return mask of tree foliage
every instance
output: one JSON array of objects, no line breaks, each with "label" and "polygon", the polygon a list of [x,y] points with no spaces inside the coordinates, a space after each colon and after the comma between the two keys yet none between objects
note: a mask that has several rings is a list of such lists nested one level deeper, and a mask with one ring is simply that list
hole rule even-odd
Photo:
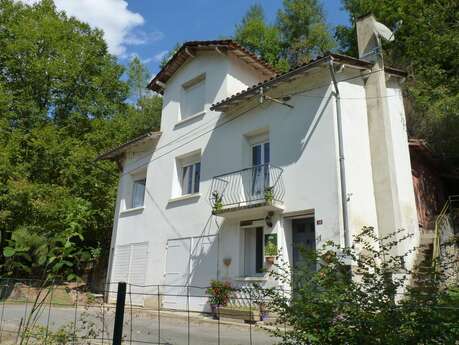
[{"label": "tree foliage", "polygon": [[[125,69],[109,54],[101,32],[56,10],[52,1],[46,0],[30,6],[10,0],[0,0],[0,147],[0,201],[1,267],[4,273],[42,278],[44,272],[73,279],[101,256],[101,249],[106,254],[110,240],[118,174],[114,164],[107,162],[93,162],[98,154],[131,138],[159,126],[161,99],[157,97],[142,97],[140,106],[135,107],[126,102],[129,92],[129,85],[121,79]],[[136,66],[144,72],[144,66]]]},{"label": "tree foliage", "polygon": [[283,8],[279,10],[277,17],[278,22],[277,24],[282,36],[283,54],[292,66],[307,62],[316,56],[321,55],[331,50],[334,46],[334,42],[327,26],[321,3],[317,0],[283,0]]},{"label": "tree foliage", "polygon": [[142,63],[136,55],[130,62],[127,73],[128,75],[128,84],[132,95],[138,99],[145,97],[149,93],[146,87],[149,81],[150,77],[150,73],[146,66],[142,64]]},{"label": "tree foliage", "polygon": [[236,26],[235,36],[235,40],[252,52],[280,70],[284,70],[288,67],[287,60],[280,58],[282,49],[281,36],[279,29],[274,25],[266,23],[263,9],[261,5],[255,4],[250,7],[247,13],[243,18],[241,23]]},{"label": "tree foliage", "polygon": [[398,66],[408,71],[410,76],[405,86],[409,132],[412,136],[424,138],[440,153],[459,161],[459,111],[459,59],[457,55],[459,48],[459,3],[455,1],[398,0],[392,1],[378,1],[342,0],[343,6],[350,13],[352,27],[337,27],[336,34],[340,48],[343,52],[357,56],[355,25],[355,19],[362,15],[372,12],[379,21],[392,28],[398,20],[403,20],[403,24],[397,32],[393,43],[383,45],[386,64]]},{"label": "tree foliage", "polygon": [[[303,249],[304,261],[293,270],[285,263],[280,263],[270,274],[284,286],[292,286],[293,290],[284,291],[276,288],[255,290],[266,297],[268,301],[267,308],[278,315],[276,322],[278,327],[270,331],[282,340],[280,344],[286,345],[309,344],[331,345],[340,344],[376,344],[386,345],[409,344],[455,344],[459,336],[459,300],[456,288],[443,289],[439,288],[446,279],[445,270],[436,271],[426,268],[420,275],[418,270],[411,272],[406,269],[404,263],[409,252],[398,255],[393,255],[393,248],[410,237],[401,230],[382,238],[377,237],[373,228],[366,227],[355,238],[352,248],[343,248],[330,242],[319,250],[308,252]],[[445,268],[452,263],[448,260],[443,267]]]},{"label": "tree foliage", "polygon": [[328,51],[334,47],[334,42],[326,23],[321,4],[316,0],[283,0],[283,7],[277,12],[277,21],[273,24],[267,23],[261,5],[252,5],[240,23],[236,27],[235,40],[251,51],[282,71],[308,61]]}]

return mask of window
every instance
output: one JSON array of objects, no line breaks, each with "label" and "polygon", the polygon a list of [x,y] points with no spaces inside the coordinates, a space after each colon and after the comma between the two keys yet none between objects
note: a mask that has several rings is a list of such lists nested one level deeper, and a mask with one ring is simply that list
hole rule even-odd
[{"label": "window", "polygon": [[181,116],[183,120],[191,116],[195,115],[204,111],[205,97],[205,74],[203,74],[183,84],[183,98],[181,102]]},{"label": "window", "polygon": [[252,145],[252,164],[253,168],[252,173],[252,196],[261,195],[266,187],[269,187],[270,183],[269,173],[270,153],[270,145],[268,141],[263,143]]},{"label": "window", "polygon": [[244,235],[244,276],[254,276],[263,273],[263,227],[257,227],[255,228],[251,228],[243,229]]},{"label": "window", "polygon": [[132,194],[132,203],[131,208],[136,208],[144,206],[145,187],[146,183],[146,179],[144,177],[143,179],[139,179],[134,181],[133,185]]},{"label": "window", "polygon": [[199,192],[200,177],[201,163],[197,162],[192,164],[186,165],[182,167],[181,183],[182,191],[182,195],[197,193]]}]

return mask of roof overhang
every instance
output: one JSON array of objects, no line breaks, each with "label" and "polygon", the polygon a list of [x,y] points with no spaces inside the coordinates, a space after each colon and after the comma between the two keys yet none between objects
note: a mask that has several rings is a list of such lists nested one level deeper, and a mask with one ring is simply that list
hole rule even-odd
[{"label": "roof overhang", "polygon": [[96,161],[101,160],[117,160],[122,157],[125,152],[134,148],[148,143],[152,145],[154,150],[161,136],[161,132],[148,132],[127,142],[104,153],[100,155],[96,158]]},{"label": "roof overhang", "polygon": [[268,78],[275,76],[278,72],[274,67],[262,60],[254,54],[248,51],[248,50],[232,40],[216,40],[212,41],[192,41],[184,43],[180,48],[170,59],[167,63],[155,77],[151,81],[148,85],[148,88],[158,93],[162,94],[167,82],[182,65],[190,58],[194,58],[197,53],[203,51],[214,51],[220,54],[232,54],[236,57],[249,65],[254,69],[257,70]]},{"label": "roof overhang", "polygon": [[[282,74],[279,74],[265,81],[252,86],[245,90],[237,93],[212,105],[210,109],[212,110],[225,112],[242,103],[258,95],[259,95],[261,87],[265,93],[266,92],[285,83],[287,83],[297,78],[301,75],[331,61],[337,64],[370,71],[373,66],[373,63],[344,55],[330,53],[324,56],[319,57],[310,62],[296,67]],[[390,75],[404,78],[407,74],[403,71],[393,68],[389,68],[385,67],[385,72]]]}]

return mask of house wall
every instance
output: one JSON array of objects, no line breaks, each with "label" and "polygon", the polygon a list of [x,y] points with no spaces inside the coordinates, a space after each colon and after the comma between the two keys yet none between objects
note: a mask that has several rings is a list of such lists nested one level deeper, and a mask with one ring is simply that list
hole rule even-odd
[{"label": "house wall", "polygon": [[360,72],[353,70],[346,69],[338,75],[338,80],[350,80],[339,83],[341,98],[344,156],[347,189],[350,241],[365,226],[373,227],[378,231],[378,224],[375,201],[373,181],[373,174],[371,162],[370,142],[368,126],[368,120],[365,88],[363,79],[359,77]]},{"label": "house wall", "polygon": [[[387,95],[386,99],[388,104],[393,144],[393,150],[395,166],[394,167],[397,186],[400,215],[400,222],[397,229],[393,230],[403,229],[406,231],[400,235],[405,237],[408,233],[413,236],[412,240],[400,242],[400,254],[406,253],[418,244],[420,235],[419,228],[412,177],[406,122],[401,86],[398,79],[390,78],[387,82]],[[414,259],[414,255],[409,255],[406,260],[409,268]]]},{"label": "house wall", "polygon": [[[284,213],[273,218],[273,228],[265,227],[265,233],[274,232],[278,234],[278,245],[285,260],[289,263],[293,244],[289,216],[307,213],[313,215],[316,222],[316,247],[321,247],[327,240],[343,244],[337,129],[337,110],[328,68],[319,68],[273,91],[272,97],[292,96],[289,102],[294,109],[266,100],[262,105],[255,99],[229,114],[210,111],[210,105],[262,80],[262,76],[234,58],[226,58],[217,53],[200,53],[187,63],[169,80],[165,92],[161,127],[162,135],[155,151],[144,146],[144,155],[125,162],[119,190],[121,196],[129,190],[130,174],[148,165],[144,209],[123,211],[123,196],[119,197],[115,222],[113,246],[131,243],[149,242],[146,284],[164,284],[165,278],[167,240],[217,234],[212,246],[218,248],[218,278],[236,278],[241,274],[242,240],[240,221],[245,218],[233,219],[212,216],[210,200],[212,177],[250,167],[250,138],[257,135],[266,135],[270,142],[271,164],[284,170],[282,176],[285,186]],[[379,226],[375,203],[365,87],[363,80],[354,70],[346,68],[338,76],[341,94],[344,150],[351,236],[364,226]],[[206,73],[205,92],[206,104],[204,113],[186,121],[180,121],[180,95],[183,83],[203,73]],[[201,157],[200,193],[182,197],[177,195],[177,158],[198,153]],[[399,158],[400,174],[404,179],[408,166],[402,153]],[[391,104],[391,110],[400,114],[402,110],[400,100]],[[405,222],[411,222],[412,212],[407,209]],[[223,258],[231,258],[231,265],[227,267],[223,265]],[[413,193],[409,186],[399,193]],[[404,139],[402,135],[396,138],[401,146]],[[408,209],[410,200],[408,195],[405,203]],[[394,85],[394,93],[399,92]]]}]

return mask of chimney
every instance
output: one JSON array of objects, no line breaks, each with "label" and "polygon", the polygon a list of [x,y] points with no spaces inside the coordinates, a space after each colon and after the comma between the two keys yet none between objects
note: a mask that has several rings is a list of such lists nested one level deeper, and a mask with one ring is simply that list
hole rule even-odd
[{"label": "chimney", "polygon": [[374,63],[365,84],[366,98],[370,143],[373,177],[378,223],[378,231],[380,236],[386,236],[401,228],[401,216],[398,187],[400,182],[396,177],[395,154],[393,126],[391,122],[395,120],[390,116],[387,96],[386,75],[384,69],[379,32],[378,31],[378,23],[373,15],[370,14],[357,19],[356,23],[359,58]]},{"label": "chimney", "polygon": [[381,44],[381,38],[388,41],[394,41],[394,33],[382,23],[377,22],[373,14],[368,14],[357,19],[356,24],[359,58],[368,61],[373,62],[377,61],[378,55],[382,55]]}]

